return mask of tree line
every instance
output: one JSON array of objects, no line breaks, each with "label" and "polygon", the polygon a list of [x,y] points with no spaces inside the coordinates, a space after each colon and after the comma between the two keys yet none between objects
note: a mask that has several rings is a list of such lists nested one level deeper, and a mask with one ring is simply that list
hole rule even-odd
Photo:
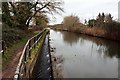
[{"label": "tree line", "polygon": [[99,27],[110,30],[116,30],[116,31],[120,30],[120,26],[119,28],[120,24],[120,23],[114,20],[113,21],[113,16],[109,13],[110,14],[101,13],[103,14],[99,13],[97,17],[95,18],[97,19],[91,19],[88,21],[87,26],[92,27]]},{"label": "tree line", "polygon": [[38,25],[38,21],[39,22],[37,18],[39,17],[39,19],[47,21],[45,22],[48,23],[47,19],[45,14],[53,14],[55,13],[60,14],[63,10],[62,6],[63,2],[60,0],[37,0],[37,2],[33,1],[34,2],[2,2],[2,21],[8,25],[13,27],[17,27],[21,29],[25,29],[29,27],[30,21],[33,19],[31,18],[35,18],[35,20],[37,23]]},{"label": "tree line", "polygon": [[35,25],[36,25],[41,28],[41,27],[45,27],[49,23],[49,19],[47,15],[48,14],[50,14],[52,16],[54,14],[61,14],[63,11],[63,6],[62,8],[63,2],[60,0],[38,0],[36,1],[34,0],[30,2],[2,2],[2,18],[3,28],[2,26],[3,30],[2,29],[3,36],[3,40],[7,41],[5,42],[9,42],[11,43],[17,39],[16,37],[19,36],[21,38],[26,35],[21,36],[23,35],[21,34],[25,34],[26,31],[28,31],[31,23]]},{"label": "tree line", "polygon": [[60,27],[60,23],[58,27],[57,24],[55,28],[54,26],[55,29],[68,31],[80,33],[89,35],[94,36],[96,36],[109,39],[114,40],[120,40],[120,22],[119,22],[115,20],[113,20],[113,16],[109,13],[110,14],[100,13],[96,16],[95,20],[94,18],[87,21],[86,18],[84,23],[81,22],[78,16],[74,15],[65,16],[63,19],[63,22],[62,22]]},{"label": "tree line", "polygon": [[120,23],[114,20],[113,21],[113,16],[109,13],[110,14],[100,13],[99,13],[97,17],[95,18],[97,19],[91,19],[87,21],[86,18],[83,24],[82,22],[81,22],[78,16],[75,15],[65,16],[62,23],[64,27],[65,28],[72,29],[76,27],[84,27],[82,26],[86,27],[85,26],[92,28],[92,27],[101,28],[111,31],[109,30],[116,30],[116,31],[120,30]]}]

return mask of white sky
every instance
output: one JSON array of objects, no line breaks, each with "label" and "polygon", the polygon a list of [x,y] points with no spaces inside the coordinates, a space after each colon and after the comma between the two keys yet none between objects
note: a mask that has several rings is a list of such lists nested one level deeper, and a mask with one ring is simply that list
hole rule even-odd
[{"label": "white sky", "polygon": [[87,18],[87,20],[92,18],[96,18],[96,16],[100,13],[98,12],[103,13],[101,12],[107,13],[111,13],[115,20],[116,19],[118,18],[118,3],[120,0],[63,0],[64,2],[64,8],[65,14],[64,12],[61,16],[59,15],[55,15],[56,19],[52,18],[51,17],[51,21],[50,24],[54,24],[61,23],[63,21],[63,17],[66,16],[73,14],[77,15],[77,17],[78,15],[80,19],[83,23],[85,18],[86,20]]}]

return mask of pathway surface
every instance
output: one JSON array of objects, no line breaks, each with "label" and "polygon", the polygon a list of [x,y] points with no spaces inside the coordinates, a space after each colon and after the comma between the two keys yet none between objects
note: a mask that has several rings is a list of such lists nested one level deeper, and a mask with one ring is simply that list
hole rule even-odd
[{"label": "pathway surface", "polygon": [[11,62],[7,64],[7,68],[6,66],[5,68],[2,72],[2,78],[4,79],[9,78],[13,78],[15,73],[16,68],[18,64],[19,59],[23,48],[23,45],[20,49],[15,52],[16,54],[13,55],[12,58]]}]

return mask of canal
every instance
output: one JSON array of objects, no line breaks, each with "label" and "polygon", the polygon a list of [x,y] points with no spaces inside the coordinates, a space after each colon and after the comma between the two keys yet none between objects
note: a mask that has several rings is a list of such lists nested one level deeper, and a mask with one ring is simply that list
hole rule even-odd
[{"label": "canal", "polygon": [[63,61],[61,62],[62,66],[62,72],[63,78],[118,78],[118,59],[120,56],[120,44],[116,43],[118,42],[103,39],[89,36],[81,34],[71,33],[73,32],[60,31],[50,30],[50,38],[52,41],[52,43],[51,43],[55,48],[55,54],[61,56],[60,59],[61,57]]}]

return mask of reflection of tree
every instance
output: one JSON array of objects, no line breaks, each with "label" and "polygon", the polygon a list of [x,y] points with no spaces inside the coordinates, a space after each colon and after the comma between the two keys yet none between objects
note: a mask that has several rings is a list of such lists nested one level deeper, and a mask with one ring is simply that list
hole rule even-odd
[{"label": "reflection of tree", "polygon": [[108,42],[105,43],[107,44],[105,44],[107,48],[106,52],[105,50],[106,55],[112,57],[117,56],[115,57],[120,58],[120,44],[119,44],[116,42],[111,42],[111,44],[108,40]]},{"label": "reflection of tree", "polygon": [[[62,35],[63,33],[63,38],[64,42],[65,42],[71,45],[72,47],[73,44],[77,44],[79,40],[81,45],[81,42],[83,45],[86,41],[90,41],[93,43],[91,44],[96,44],[97,46],[96,51],[97,49],[97,52],[101,55],[103,55],[107,57],[107,56],[111,58],[115,57],[120,58],[120,43],[119,43],[115,41],[108,40],[100,38],[88,36],[81,34],[72,33],[72,32],[61,31]],[[91,45],[92,47],[95,45]]]},{"label": "reflection of tree", "polygon": [[[108,56],[112,58],[113,57],[115,57],[120,58],[120,48],[119,50],[120,46],[120,45],[117,44],[119,43],[107,40],[99,40],[100,44],[96,42],[100,47],[99,48],[98,53],[102,53],[103,51],[104,55],[104,56]],[[101,45],[101,43],[102,43],[102,44]]]},{"label": "reflection of tree", "polygon": [[62,35],[63,33],[63,38],[65,42],[71,45],[71,46],[79,41],[79,36],[80,34],[73,33],[71,32],[61,31]]},{"label": "reflection of tree", "polygon": [[56,30],[54,30],[55,33],[56,31],[56,33],[60,31]]},{"label": "reflection of tree", "polygon": [[96,44],[97,44],[98,48],[98,50],[97,50],[99,54],[102,54],[103,51],[104,55],[104,56],[108,56],[112,58],[113,57],[115,57],[120,58],[120,43],[113,41],[99,38],[95,37],[88,36],[84,35],[80,35],[80,39],[81,37],[82,39],[91,41]]}]

